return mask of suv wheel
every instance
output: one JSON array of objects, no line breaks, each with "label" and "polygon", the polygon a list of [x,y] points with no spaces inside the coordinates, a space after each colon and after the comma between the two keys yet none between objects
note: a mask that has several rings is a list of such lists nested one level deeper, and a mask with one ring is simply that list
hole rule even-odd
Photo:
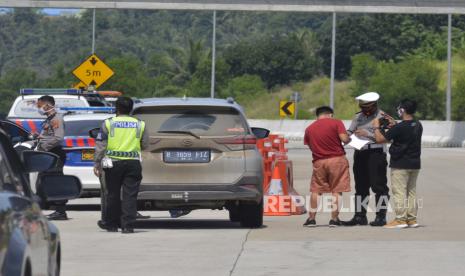
[{"label": "suv wheel", "polygon": [[262,226],[263,224],[263,202],[262,200],[259,204],[253,203],[241,203],[239,207],[239,212],[241,225],[242,227],[253,228],[257,228]]},{"label": "suv wheel", "polygon": [[239,211],[239,207],[234,206],[236,207],[231,207],[229,210],[229,218],[231,222],[237,222],[241,221],[240,213]]}]

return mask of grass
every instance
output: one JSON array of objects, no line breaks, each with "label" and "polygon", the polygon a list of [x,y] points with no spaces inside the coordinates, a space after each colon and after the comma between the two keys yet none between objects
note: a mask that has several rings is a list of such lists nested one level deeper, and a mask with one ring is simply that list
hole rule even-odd
[{"label": "grass", "polygon": [[[330,85],[330,80],[327,78],[318,78],[306,83],[299,82],[293,85],[276,89],[267,94],[258,97],[252,101],[241,103],[244,107],[248,118],[255,119],[281,119],[279,115],[279,102],[282,100],[290,100],[294,90],[298,92],[302,95],[302,100],[298,105],[298,119],[315,119],[314,113],[316,108],[323,105],[329,105]],[[348,81],[335,82],[335,116],[340,119],[351,119],[358,110],[357,103],[351,94],[351,90],[352,82]]]},{"label": "grass", "polygon": [[[454,88],[456,82],[459,77],[463,76],[465,71],[465,58],[460,55],[454,55],[452,58],[452,88]],[[447,88],[447,74],[448,64],[446,60],[444,61],[439,61],[436,63],[436,67],[440,70],[440,79],[439,84],[438,86],[440,91],[444,91],[444,94]]]}]

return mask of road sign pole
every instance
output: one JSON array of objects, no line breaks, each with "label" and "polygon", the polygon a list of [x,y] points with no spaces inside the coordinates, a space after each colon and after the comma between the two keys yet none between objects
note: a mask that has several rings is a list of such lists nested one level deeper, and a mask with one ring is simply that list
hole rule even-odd
[{"label": "road sign pole", "polygon": [[213,25],[212,44],[212,56],[211,75],[211,98],[214,98],[215,96],[215,73],[216,53],[216,11],[217,10],[213,11]]},{"label": "road sign pole", "polygon": [[448,74],[447,85],[446,106],[446,120],[449,121],[451,120],[451,94],[452,90],[451,86],[452,78],[452,62],[451,51],[451,47],[452,31],[451,33],[452,25],[452,15],[448,13],[448,45],[447,43],[448,50],[447,54],[448,64]]},{"label": "road sign pole", "polygon": [[297,120],[298,118],[298,104],[297,99],[294,99],[295,108],[294,119]]},{"label": "road sign pole", "polygon": [[94,7],[93,11],[93,15],[92,28],[92,53],[90,54],[94,54],[95,52],[95,28],[96,24],[95,26],[96,16],[96,10]]},{"label": "road sign pole", "polygon": [[333,12],[332,21],[332,44],[331,63],[331,71],[330,90],[330,107],[334,109],[334,88],[335,68],[335,57],[336,37],[336,14],[337,13]]}]

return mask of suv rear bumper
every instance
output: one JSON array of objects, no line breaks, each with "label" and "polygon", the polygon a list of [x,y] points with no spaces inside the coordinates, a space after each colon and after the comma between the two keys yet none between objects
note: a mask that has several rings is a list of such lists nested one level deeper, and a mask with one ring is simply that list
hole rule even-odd
[{"label": "suv rear bumper", "polygon": [[139,191],[138,200],[151,200],[174,201],[183,201],[187,202],[196,201],[226,201],[235,200],[254,201],[259,202],[262,196],[262,193],[256,189],[234,186],[234,187],[204,191],[192,189],[191,185],[185,185],[181,191],[174,190],[152,191],[145,190]]},{"label": "suv rear bumper", "polygon": [[261,179],[257,177],[245,177],[235,184],[149,184],[145,183],[140,185],[138,196],[138,200],[173,201],[184,202],[186,203],[198,201],[251,201],[260,202],[263,196]]}]

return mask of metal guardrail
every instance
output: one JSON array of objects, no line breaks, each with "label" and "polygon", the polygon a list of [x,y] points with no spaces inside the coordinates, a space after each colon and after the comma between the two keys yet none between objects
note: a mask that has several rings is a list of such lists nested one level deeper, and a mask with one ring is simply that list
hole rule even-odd
[{"label": "metal guardrail", "polygon": [[7,7],[25,7],[48,8],[91,8],[114,9],[165,9],[188,10],[245,10],[268,11],[323,12],[334,12],[343,13],[347,12],[356,13],[413,13],[436,14],[465,14],[465,1],[459,0],[349,0],[345,1],[337,0],[246,0],[239,1],[233,0],[215,0],[217,1],[195,0],[161,1],[145,0],[80,0],[0,0],[0,6]]}]

